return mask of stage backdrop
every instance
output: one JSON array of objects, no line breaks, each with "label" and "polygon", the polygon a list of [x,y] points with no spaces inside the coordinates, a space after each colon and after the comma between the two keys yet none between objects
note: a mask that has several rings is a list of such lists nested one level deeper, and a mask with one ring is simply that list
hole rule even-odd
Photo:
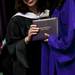
[{"label": "stage backdrop", "polygon": [[10,18],[13,14],[14,12],[14,1],[16,0],[0,0],[0,40],[2,40],[5,36],[6,32],[6,28]]}]

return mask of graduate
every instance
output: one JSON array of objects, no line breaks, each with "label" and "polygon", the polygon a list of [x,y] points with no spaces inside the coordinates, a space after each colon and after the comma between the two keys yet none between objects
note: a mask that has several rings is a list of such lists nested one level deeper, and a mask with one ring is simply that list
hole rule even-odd
[{"label": "graduate", "polygon": [[[10,68],[12,73],[9,75],[13,74],[11,75],[40,75],[41,71],[41,41],[32,41],[32,36],[33,36],[37,35],[39,31],[39,27],[38,26],[33,24],[33,20],[42,18],[46,18],[49,17],[49,12],[48,7],[49,9],[48,0],[15,0],[16,2],[15,6],[16,8],[16,12],[11,18],[9,22],[7,27],[6,38],[6,45],[8,49],[10,56],[10,60],[11,64]],[[47,38],[43,40],[41,40],[45,42],[44,40],[48,39],[48,36]]]}]

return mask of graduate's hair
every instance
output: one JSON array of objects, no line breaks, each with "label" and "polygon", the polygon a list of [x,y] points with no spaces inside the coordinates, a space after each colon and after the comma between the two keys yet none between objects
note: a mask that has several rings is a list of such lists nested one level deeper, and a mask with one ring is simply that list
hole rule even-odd
[{"label": "graduate's hair", "polygon": [[[61,7],[64,1],[65,0],[38,0],[37,3],[38,10],[41,12],[45,10],[46,9],[58,8]],[[25,13],[31,10],[28,9],[28,7],[24,2],[23,0],[16,0],[15,2],[15,6],[16,12],[20,12]]]},{"label": "graduate's hair", "polygon": [[[15,3],[15,7],[16,11],[23,12],[21,13],[25,13],[31,10],[28,9],[28,7],[24,2],[23,0],[16,0]],[[38,8],[37,9],[41,12],[50,7],[47,6],[49,6],[48,3],[49,0],[37,0],[37,4],[36,2]]]}]

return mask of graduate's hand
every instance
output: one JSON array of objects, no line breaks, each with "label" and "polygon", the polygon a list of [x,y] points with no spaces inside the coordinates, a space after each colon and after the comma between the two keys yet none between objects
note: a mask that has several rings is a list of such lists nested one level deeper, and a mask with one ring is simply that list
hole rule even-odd
[{"label": "graduate's hand", "polygon": [[46,38],[44,41],[44,42],[48,42],[49,34],[48,33],[44,33],[44,34]]},{"label": "graduate's hand", "polygon": [[28,35],[29,36],[25,37],[25,42],[27,42],[31,41],[33,35],[37,35],[39,31],[39,27],[38,29],[37,25],[31,25],[28,31]]}]

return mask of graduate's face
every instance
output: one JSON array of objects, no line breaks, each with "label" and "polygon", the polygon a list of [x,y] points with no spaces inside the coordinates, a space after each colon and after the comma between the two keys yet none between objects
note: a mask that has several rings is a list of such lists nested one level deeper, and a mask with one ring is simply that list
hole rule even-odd
[{"label": "graduate's face", "polygon": [[35,6],[37,2],[37,0],[23,0],[26,5],[30,7]]}]

